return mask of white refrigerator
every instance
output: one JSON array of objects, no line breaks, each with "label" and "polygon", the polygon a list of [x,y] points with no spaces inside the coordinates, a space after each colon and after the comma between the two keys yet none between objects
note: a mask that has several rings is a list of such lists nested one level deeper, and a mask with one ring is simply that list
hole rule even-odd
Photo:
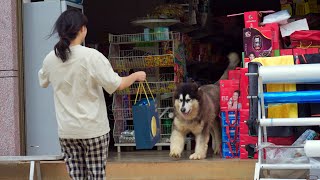
[{"label": "white refrigerator", "polygon": [[26,150],[27,155],[60,155],[61,152],[58,138],[56,116],[54,106],[52,87],[50,86],[44,89],[39,86],[38,77],[38,72],[42,65],[43,60],[47,54],[51,51],[58,40],[57,35],[48,38],[52,31],[54,23],[62,12],[70,8],[79,8],[83,13],[83,7],[80,5],[65,1],[54,1],[45,1],[25,3],[23,5],[23,35],[24,67],[25,97],[25,116]]}]

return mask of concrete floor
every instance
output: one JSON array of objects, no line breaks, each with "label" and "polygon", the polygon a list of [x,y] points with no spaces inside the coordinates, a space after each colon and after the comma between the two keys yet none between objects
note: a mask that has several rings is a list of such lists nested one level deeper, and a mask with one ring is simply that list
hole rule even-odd
[{"label": "concrete floor", "polygon": [[[107,179],[114,180],[252,180],[254,170],[255,160],[223,159],[219,157],[213,157],[209,154],[208,158],[204,160],[192,161],[187,158],[191,152],[185,152],[180,160],[173,160],[168,155],[170,151],[136,151],[134,152],[123,152],[119,153],[111,152],[109,155],[109,161],[107,165]],[[62,161],[54,161],[52,162],[41,162],[42,179],[46,180],[65,180],[69,179],[65,165]],[[18,164],[0,164],[0,180],[6,179],[21,180],[28,180],[29,163],[20,163]]]}]

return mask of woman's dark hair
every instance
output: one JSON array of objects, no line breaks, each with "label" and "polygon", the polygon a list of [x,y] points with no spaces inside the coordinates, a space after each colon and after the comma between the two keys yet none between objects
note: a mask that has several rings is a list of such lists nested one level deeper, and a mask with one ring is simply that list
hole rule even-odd
[{"label": "woman's dark hair", "polygon": [[69,47],[72,40],[74,40],[77,36],[82,27],[87,25],[88,21],[86,16],[80,11],[76,9],[71,9],[62,13],[59,17],[55,23],[53,31],[51,35],[49,36],[51,36],[57,32],[60,40],[54,47],[54,50],[57,57],[61,58],[63,62],[66,62],[68,59],[70,51]]},{"label": "woman's dark hair", "polygon": [[240,91],[238,90],[233,91],[236,93],[238,93],[239,98],[240,96]]}]

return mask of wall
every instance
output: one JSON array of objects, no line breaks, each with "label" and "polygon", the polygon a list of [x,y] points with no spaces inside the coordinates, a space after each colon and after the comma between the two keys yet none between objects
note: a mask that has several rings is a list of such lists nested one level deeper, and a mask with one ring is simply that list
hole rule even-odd
[{"label": "wall", "polygon": [[20,139],[19,116],[19,97],[18,86],[19,82],[18,75],[18,55],[17,51],[18,47],[17,42],[18,42],[17,29],[17,16],[16,12],[17,2],[16,0],[7,0],[1,1],[0,12],[0,138],[0,156],[5,155],[20,155]]}]

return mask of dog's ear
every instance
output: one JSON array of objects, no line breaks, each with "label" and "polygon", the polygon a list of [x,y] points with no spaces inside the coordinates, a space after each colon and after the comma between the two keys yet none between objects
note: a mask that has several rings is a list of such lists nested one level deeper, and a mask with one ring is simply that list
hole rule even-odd
[{"label": "dog's ear", "polygon": [[195,81],[191,78],[187,78],[186,83],[194,83]]},{"label": "dog's ear", "polygon": [[202,100],[203,92],[203,90],[199,88],[197,90],[197,98],[200,102]]},{"label": "dog's ear", "polygon": [[197,91],[199,87],[199,85],[195,82],[193,82],[192,85],[192,89],[193,91]]},{"label": "dog's ear", "polygon": [[178,93],[181,88],[181,87],[183,83],[176,83],[174,88],[173,99],[178,99],[176,98],[180,95]]}]

